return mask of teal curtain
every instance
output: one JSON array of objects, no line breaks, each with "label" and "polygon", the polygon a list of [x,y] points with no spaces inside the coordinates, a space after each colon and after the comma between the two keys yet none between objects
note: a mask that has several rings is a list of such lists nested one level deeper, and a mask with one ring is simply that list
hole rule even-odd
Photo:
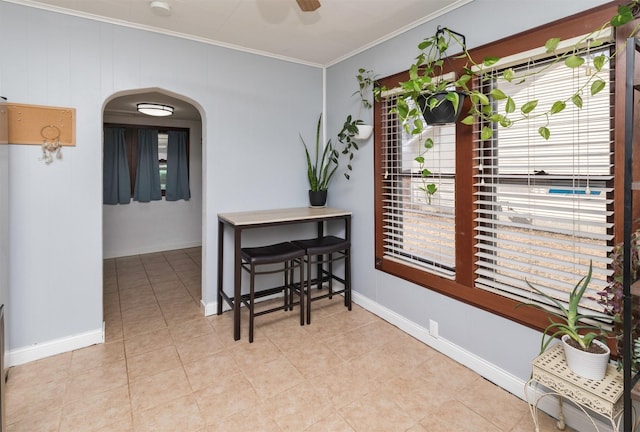
[{"label": "teal curtain", "polygon": [[184,131],[168,131],[168,137],[167,160],[167,168],[165,198],[167,201],[188,200],[190,199],[189,179],[187,155],[187,133]]},{"label": "teal curtain", "polygon": [[148,202],[154,200],[162,200],[159,170],[158,149],[158,129],[138,129],[138,159],[134,192],[134,200],[141,202]]},{"label": "teal curtain", "polygon": [[103,132],[104,136],[103,157],[103,203],[108,205],[123,204],[129,204],[131,196],[131,186],[125,139],[125,129],[117,127],[105,127]]}]

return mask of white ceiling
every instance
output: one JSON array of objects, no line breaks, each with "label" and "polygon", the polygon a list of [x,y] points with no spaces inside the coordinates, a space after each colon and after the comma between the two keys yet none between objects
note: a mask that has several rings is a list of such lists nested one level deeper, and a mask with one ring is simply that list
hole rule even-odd
[{"label": "white ceiling", "polygon": [[[320,0],[321,7],[313,12],[301,12],[295,0],[165,0],[172,12],[165,17],[152,10],[150,0],[0,0],[4,1],[186,38],[319,67],[329,66],[394,36],[473,0]],[[161,93],[149,92],[118,97],[107,104],[105,114],[145,117],[136,112],[136,102],[155,102],[175,106],[174,120],[200,120],[199,113],[191,104]]]},{"label": "white ceiling", "polygon": [[322,6],[314,12],[301,12],[295,0],[164,0],[171,8],[170,16],[161,16],[150,9],[150,0],[3,0],[11,2],[174,35],[318,66],[330,65],[415,26],[456,8],[473,0],[320,0]]}]

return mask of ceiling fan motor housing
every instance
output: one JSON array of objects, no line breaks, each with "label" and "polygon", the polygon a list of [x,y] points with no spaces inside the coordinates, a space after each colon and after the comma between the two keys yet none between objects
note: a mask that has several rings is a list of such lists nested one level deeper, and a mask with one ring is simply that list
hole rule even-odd
[{"label": "ceiling fan motor housing", "polygon": [[321,5],[319,0],[296,0],[300,8],[303,12],[311,12],[317,10]]}]

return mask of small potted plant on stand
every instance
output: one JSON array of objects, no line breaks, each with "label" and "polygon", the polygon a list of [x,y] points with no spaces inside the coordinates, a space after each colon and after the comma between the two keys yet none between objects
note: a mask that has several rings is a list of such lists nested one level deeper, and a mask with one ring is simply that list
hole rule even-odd
[{"label": "small potted plant on stand", "polygon": [[592,273],[592,263],[590,263],[588,274],[575,285],[566,304],[554,298],[544,291],[527,282],[531,289],[547,301],[552,310],[535,303],[523,303],[519,305],[533,307],[544,311],[548,316],[550,324],[543,330],[540,353],[544,352],[550,344],[556,337],[560,337],[562,342],[568,367],[576,374],[588,379],[599,380],[605,376],[610,356],[610,349],[602,340],[606,338],[606,333],[599,325],[587,323],[597,320],[598,316],[579,313],[579,307],[591,279]]},{"label": "small potted plant on stand", "polygon": [[312,162],[309,150],[302,136],[300,137],[305,149],[305,153],[307,165],[307,175],[309,183],[309,199],[311,207],[322,207],[326,205],[327,194],[329,184],[339,165],[338,159],[339,155],[338,151],[334,149],[330,139],[327,143],[323,150],[320,149],[320,134],[322,119],[322,115],[320,115],[317,125],[314,159]]}]

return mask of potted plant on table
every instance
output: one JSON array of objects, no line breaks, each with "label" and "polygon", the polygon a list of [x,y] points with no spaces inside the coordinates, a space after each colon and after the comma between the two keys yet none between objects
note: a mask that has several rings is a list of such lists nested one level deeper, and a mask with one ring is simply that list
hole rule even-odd
[{"label": "potted plant on table", "polygon": [[317,122],[314,158],[313,162],[309,150],[301,134],[300,137],[305,149],[305,153],[307,165],[307,174],[309,185],[309,199],[311,207],[321,207],[325,205],[327,197],[328,187],[339,165],[339,155],[338,151],[334,149],[330,139],[321,151],[320,134],[322,119],[321,114]]},{"label": "potted plant on table", "polygon": [[518,306],[528,306],[542,310],[548,315],[549,325],[544,329],[541,342],[540,353],[544,352],[553,340],[560,336],[562,342],[568,367],[576,374],[589,379],[600,380],[605,376],[610,356],[610,349],[603,341],[607,334],[598,324],[589,324],[601,318],[595,315],[584,314],[579,311],[580,304],[591,280],[592,272],[592,263],[590,263],[587,275],[578,282],[571,291],[567,302],[560,301],[548,294],[548,291],[542,290],[527,282],[530,288],[537,294],[547,301],[550,309],[535,303],[523,303]]}]

